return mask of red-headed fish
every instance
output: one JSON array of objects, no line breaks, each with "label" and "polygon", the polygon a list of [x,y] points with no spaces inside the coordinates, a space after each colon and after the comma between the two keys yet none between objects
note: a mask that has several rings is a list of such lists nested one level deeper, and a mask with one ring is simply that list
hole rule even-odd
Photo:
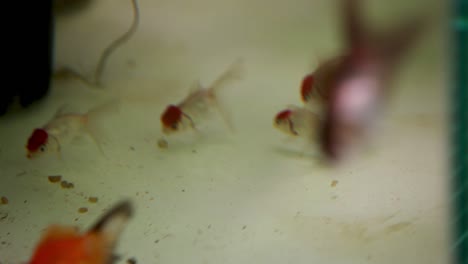
[{"label": "red-headed fish", "polygon": [[171,134],[191,129],[196,130],[199,124],[205,121],[215,108],[219,111],[229,127],[232,128],[232,126],[227,115],[217,98],[219,90],[233,81],[241,78],[242,62],[243,61],[239,60],[233,64],[216,80],[207,88],[203,88],[198,84],[189,94],[186,98],[179,103],[169,105],[161,115],[162,132],[166,134]]},{"label": "red-headed fish", "polygon": [[97,145],[100,151],[103,152],[90,123],[90,119],[95,116],[111,108],[108,107],[116,105],[114,101],[97,107],[83,114],[75,113],[63,113],[63,109],[59,109],[53,118],[42,127],[34,129],[26,144],[27,156],[30,159],[40,156],[46,153],[53,153],[60,154],[61,148],[61,142],[66,139],[70,139],[75,137],[82,133],[88,133]]},{"label": "red-headed fish", "polygon": [[54,225],[48,228],[35,249],[31,259],[27,264],[110,264],[114,257],[113,252],[120,235],[133,213],[133,208],[130,201],[122,201],[115,206],[97,221],[87,232],[81,233],[75,227]]},{"label": "red-headed fish", "polygon": [[276,114],[274,118],[273,123],[274,127],[284,133],[294,137],[298,137],[303,138],[307,140],[311,143],[316,142],[317,137],[318,125],[320,121],[319,116],[307,108],[294,106],[291,105],[287,108],[283,110]]}]

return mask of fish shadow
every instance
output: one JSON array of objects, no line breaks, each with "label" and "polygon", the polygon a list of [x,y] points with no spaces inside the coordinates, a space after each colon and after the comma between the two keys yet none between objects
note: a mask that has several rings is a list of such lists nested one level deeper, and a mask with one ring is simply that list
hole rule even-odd
[{"label": "fish shadow", "polygon": [[304,159],[319,160],[321,159],[321,155],[313,150],[310,150],[306,149],[300,150],[283,146],[273,146],[272,149],[275,152],[289,158]]}]

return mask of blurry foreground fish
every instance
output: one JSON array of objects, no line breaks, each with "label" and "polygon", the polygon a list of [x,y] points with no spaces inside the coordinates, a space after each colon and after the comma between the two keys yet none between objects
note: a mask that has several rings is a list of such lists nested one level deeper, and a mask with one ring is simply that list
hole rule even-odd
[{"label": "blurry foreground fish", "polygon": [[310,109],[314,110],[317,114],[322,114],[330,98],[330,88],[333,81],[336,76],[338,68],[339,69],[345,58],[346,57],[341,56],[334,58],[330,59],[319,64],[319,66],[313,72],[309,74],[304,77],[301,83],[300,92],[301,98],[305,106]]},{"label": "blurry foreground fish", "polygon": [[207,88],[202,88],[199,83],[189,94],[186,98],[176,105],[172,104],[167,107],[161,116],[162,130],[164,134],[172,134],[188,130],[197,130],[198,125],[206,120],[215,108],[220,113],[231,130],[233,127],[225,111],[219,102],[217,98],[219,90],[223,88],[228,84],[235,80],[239,80],[241,77],[242,65],[242,60],[237,60],[224,73]]},{"label": "blurry foreground fish", "polygon": [[320,142],[323,153],[331,160],[338,160],[353,147],[367,137],[377,118],[379,112],[387,101],[391,91],[390,82],[405,54],[420,36],[430,20],[427,15],[414,17],[404,20],[397,25],[384,32],[371,31],[364,23],[360,11],[360,0],[343,0],[342,4],[343,10],[343,22],[345,38],[347,49],[339,59],[332,60],[319,67],[313,74],[311,90],[302,93],[312,96],[305,98],[312,103],[314,98],[323,97],[327,102],[324,108],[324,120],[321,124],[320,131],[321,135]]},{"label": "blurry foreground fish", "polygon": [[56,225],[50,226],[36,247],[29,264],[105,264],[112,263],[114,258],[113,251],[120,235],[133,213],[133,208],[130,201],[122,201],[115,206],[97,221],[87,232],[83,233],[78,232],[76,228],[68,226],[60,226]]},{"label": "blurry foreground fish", "polygon": [[30,159],[40,156],[47,153],[54,153],[60,156],[61,146],[60,142],[64,139],[69,139],[74,137],[83,132],[87,133],[94,141],[102,153],[102,149],[100,144],[95,135],[94,129],[90,122],[91,119],[102,113],[110,110],[111,106],[115,106],[115,102],[111,102],[97,107],[83,114],[75,113],[63,113],[63,108],[59,109],[53,118],[43,126],[34,130],[28,140],[26,145],[27,153],[27,157]]}]

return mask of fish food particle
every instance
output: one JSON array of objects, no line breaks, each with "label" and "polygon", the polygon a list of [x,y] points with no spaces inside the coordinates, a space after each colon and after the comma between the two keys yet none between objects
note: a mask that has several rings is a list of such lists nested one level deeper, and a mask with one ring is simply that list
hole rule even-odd
[{"label": "fish food particle", "polygon": [[61,187],[65,189],[69,189],[74,187],[74,184],[66,181],[61,181]]},{"label": "fish food particle", "polygon": [[80,213],[84,213],[88,212],[88,208],[84,207],[82,207],[78,209],[79,214]]},{"label": "fish food particle", "polygon": [[98,199],[97,197],[89,197],[88,200],[90,203],[97,203]]},{"label": "fish food particle", "polygon": [[157,143],[159,148],[163,149],[167,149],[168,148],[168,144],[167,140],[163,139],[159,139]]},{"label": "fish food particle", "polygon": [[331,183],[331,187],[335,187],[338,183],[338,181],[337,180],[333,180]]},{"label": "fish food particle", "polygon": [[52,176],[48,176],[48,178],[49,182],[53,183],[57,183],[57,182],[61,181],[62,176],[58,175],[54,175]]},{"label": "fish food particle", "polygon": [[2,196],[0,200],[1,202],[1,204],[5,205],[9,203],[9,201],[7,197],[3,196]]}]

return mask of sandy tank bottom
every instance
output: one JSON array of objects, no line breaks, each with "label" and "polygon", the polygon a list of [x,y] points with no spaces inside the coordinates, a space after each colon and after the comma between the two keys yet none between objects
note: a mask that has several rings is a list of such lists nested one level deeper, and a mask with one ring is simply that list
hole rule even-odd
[{"label": "sandy tank bottom", "polygon": [[[449,209],[447,153],[447,48],[442,27],[437,27],[413,50],[395,82],[396,91],[370,148],[363,156],[337,169],[326,168],[317,160],[317,146],[306,146],[301,140],[293,140],[272,127],[274,114],[290,104],[300,105],[299,84],[303,76],[314,68],[319,60],[336,54],[341,50],[336,1],[287,1],[245,0],[159,1],[139,0],[141,15],[140,27],[134,37],[111,57],[103,78],[104,88],[94,89],[75,79],[53,79],[49,97],[28,109],[14,112],[0,118],[0,195],[8,198],[8,204],[0,204],[0,263],[21,263],[27,261],[43,230],[52,223],[87,227],[107,209],[121,199],[130,198],[135,204],[136,213],[121,236],[116,252],[121,258],[120,264],[132,256],[139,263],[317,263],[449,263]],[[56,67],[69,66],[90,77],[100,52],[109,42],[127,28],[131,20],[130,0],[103,0],[93,2],[80,12],[56,17],[54,62]],[[201,132],[167,137],[168,148],[158,148],[158,140],[162,137],[159,116],[168,104],[177,103],[186,96],[195,81],[207,85],[239,57],[244,60],[244,77],[221,92],[220,101],[229,112],[235,127],[234,131],[228,130],[216,115]],[[83,112],[108,101],[118,102],[117,106],[101,114],[94,123],[103,154],[86,134],[63,145],[61,158],[52,155],[32,160],[26,159],[25,144],[32,130],[45,124],[61,106]],[[424,1],[393,1],[391,6],[384,0],[375,2],[366,10],[391,21],[393,11],[411,15]],[[72,189],[49,181],[48,176],[58,176],[74,185]],[[97,202],[89,202],[89,197],[97,197]],[[88,212],[79,212],[80,207],[86,207]]]}]

